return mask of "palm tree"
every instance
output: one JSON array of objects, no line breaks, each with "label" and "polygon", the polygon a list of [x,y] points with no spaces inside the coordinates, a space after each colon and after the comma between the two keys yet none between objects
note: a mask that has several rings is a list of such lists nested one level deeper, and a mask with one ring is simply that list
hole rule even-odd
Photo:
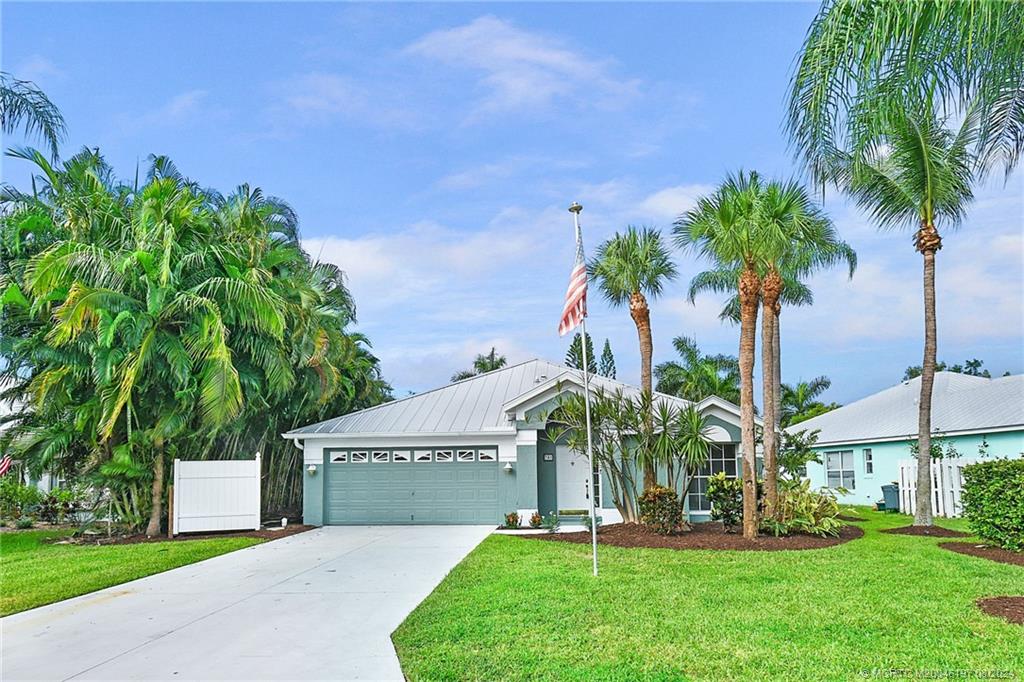
[{"label": "palm tree", "polygon": [[914,246],[923,258],[923,280],[925,335],[919,406],[919,432],[918,477],[914,525],[932,525],[930,460],[931,422],[931,401],[936,362],[935,257],[942,244],[937,222],[953,228],[959,225],[972,198],[973,170],[976,166],[973,149],[977,130],[974,115],[967,115],[957,131],[946,128],[946,119],[938,115],[930,102],[885,115],[885,134],[879,136],[858,155],[847,154],[838,157],[833,174],[861,208],[865,209],[882,229],[911,228],[914,232]]},{"label": "palm tree", "polygon": [[470,370],[464,370],[456,373],[452,376],[451,381],[459,381],[492,371],[506,366],[507,360],[505,356],[496,353],[496,349],[492,347],[489,353],[477,355],[473,362],[473,368]]},{"label": "palm tree", "polygon": [[[666,283],[676,277],[677,270],[659,231],[653,228],[628,226],[624,233],[617,233],[599,246],[589,269],[604,297],[615,307],[627,305],[638,332],[641,362],[641,390],[649,395],[652,391],[652,366],[653,346],[648,298],[655,298],[660,295]],[[654,467],[646,467],[644,474],[645,488],[656,484]]]},{"label": "palm tree", "polygon": [[675,224],[674,233],[677,246],[697,253],[712,262],[717,270],[736,271],[740,321],[740,337],[738,358],[740,374],[741,446],[743,461],[743,525],[745,538],[756,537],[758,531],[753,380],[756,327],[765,254],[775,236],[761,229],[759,221],[760,197],[764,190],[762,181],[757,173],[741,173],[730,175],[714,193],[700,198],[696,206],[678,219]]},{"label": "palm tree", "polygon": [[703,355],[693,338],[682,336],[673,338],[673,346],[682,361],[667,361],[656,366],[654,372],[657,382],[656,388],[659,392],[677,396],[693,402],[697,402],[713,395],[734,403],[739,403],[739,368],[737,359],[733,356],[725,355]]},{"label": "palm tree", "polygon": [[29,81],[20,80],[5,72],[0,72],[0,131],[8,135],[21,128],[26,135],[37,135],[45,141],[53,158],[57,158],[59,142],[63,139],[66,129],[64,120],[60,112],[41,90]]},{"label": "palm tree", "polygon": [[781,424],[786,427],[795,416],[804,413],[818,404],[817,397],[831,386],[831,380],[826,376],[819,376],[809,381],[801,381],[794,385],[781,384]]},{"label": "palm tree", "polygon": [[792,140],[816,179],[825,182],[835,150],[847,150],[857,155],[873,144],[874,137],[885,132],[885,112],[934,98],[951,113],[962,114],[970,102],[975,107],[979,122],[979,136],[974,140],[976,156],[986,167],[1001,162],[1009,175],[1024,148],[1024,30],[1024,3],[980,0],[825,0],[808,32],[793,77],[789,104],[788,127]]}]

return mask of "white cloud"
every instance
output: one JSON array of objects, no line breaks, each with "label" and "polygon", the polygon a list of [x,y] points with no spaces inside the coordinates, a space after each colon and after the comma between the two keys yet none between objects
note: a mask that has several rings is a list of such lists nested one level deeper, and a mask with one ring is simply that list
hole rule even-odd
[{"label": "white cloud", "polygon": [[327,72],[310,72],[296,77],[275,87],[282,103],[277,109],[278,118],[292,118],[297,115],[308,121],[322,122],[338,118],[346,118],[385,128],[414,128],[417,122],[417,116],[385,91],[371,88],[347,75]]},{"label": "white cloud", "polygon": [[649,215],[651,220],[658,222],[672,222],[682,214],[695,206],[699,198],[714,191],[714,187],[706,184],[691,184],[668,187],[649,195],[639,203],[638,210]]},{"label": "white cloud", "polygon": [[134,116],[125,116],[123,120],[126,127],[133,130],[141,129],[152,126],[178,126],[201,119],[207,120],[213,117],[221,117],[226,113],[221,109],[205,105],[208,92],[199,88],[180,93],[154,108]]},{"label": "white cloud", "polygon": [[61,78],[66,74],[56,64],[47,58],[37,54],[28,57],[17,64],[11,73],[18,79],[36,82],[49,79],[56,79]]},{"label": "white cloud", "polygon": [[611,75],[609,62],[591,59],[565,45],[561,40],[523,30],[504,20],[491,16],[483,16],[463,26],[431,32],[407,47],[404,54],[437,61],[451,66],[467,68],[482,73],[478,85],[485,93],[476,104],[471,120],[487,113],[542,110],[555,102],[574,97],[577,104],[584,105],[591,102],[620,105],[637,93],[637,81],[622,80]]}]

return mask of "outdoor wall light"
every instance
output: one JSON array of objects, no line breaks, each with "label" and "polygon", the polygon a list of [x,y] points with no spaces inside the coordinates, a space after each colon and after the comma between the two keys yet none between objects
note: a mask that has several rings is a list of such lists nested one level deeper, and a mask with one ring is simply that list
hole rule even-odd
[{"label": "outdoor wall light", "polygon": [[307,471],[310,476],[314,476],[317,472],[317,468],[316,464],[311,464],[307,467]]},{"label": "outdoor wall light", "polygon": [[511,462],[506,462],[503,468],[503,470],[507,473],[511,473],[513,470],[513,466]]}]

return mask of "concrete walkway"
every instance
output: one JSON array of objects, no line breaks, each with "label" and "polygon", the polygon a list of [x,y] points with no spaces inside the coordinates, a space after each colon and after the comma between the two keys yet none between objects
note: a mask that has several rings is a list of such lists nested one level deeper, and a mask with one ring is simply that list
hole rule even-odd
[{"label": "concrete walkway", "polygon": [[232,679],[237,680],[402,680],[402,673],[389,635],[469,551],[485,538],[494,527],[467,526],[327,527],[235,552],[66,601],[1,619],[0,677],[6,682],[14,680]]}]

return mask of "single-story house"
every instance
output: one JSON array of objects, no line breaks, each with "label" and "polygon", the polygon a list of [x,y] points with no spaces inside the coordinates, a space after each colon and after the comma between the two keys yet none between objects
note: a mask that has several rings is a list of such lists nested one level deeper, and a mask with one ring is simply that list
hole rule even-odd
[{"label": "single-story house", "polygon": [[[282,435],[303,450],[304,481],[303,522],[314,525],[499,523],[507,512],[517,511],[524,520],[537,510],[542,514],[589,508],[589,474],[585,459],[549,437],[545,420],[564,391],[583,391],[580,371],[537,359],[479,375],[429,391],[300,428]],[[707,417],[712,444],[710,460],[692,483],[687,499],[692,516],[707,516],[710,507],[704,494],[709,473],[723,471],[734,477],[738,472],[739,408],[728,402],[712,396],[697,405]],[[595,503],[605,524],[621,520],[598,470]],[[595,375],[591,387],[637,395],[639,389]],[[687,406],[688,401],[659,394],[656,398]]]},{"label": "single-story house", "polygon": [[[850,493],[841,500],[853,504],[872,504],[881,498],[881,486],[899,479],[899,461],[913,457],[911,446],[917,442],[920,381],[918,377],[819,416],[789,427],[788,432],[819,430],[819,438],[815,448],[823,463],[809,463],[807,473],[813,485],[847,489]],[[932,414],[933,445],[937,438],[947,456],[974,457],[1019,457],[1024,453],[1024,375],[987,378],[951,372],[936,372],[933,389]]]}]

